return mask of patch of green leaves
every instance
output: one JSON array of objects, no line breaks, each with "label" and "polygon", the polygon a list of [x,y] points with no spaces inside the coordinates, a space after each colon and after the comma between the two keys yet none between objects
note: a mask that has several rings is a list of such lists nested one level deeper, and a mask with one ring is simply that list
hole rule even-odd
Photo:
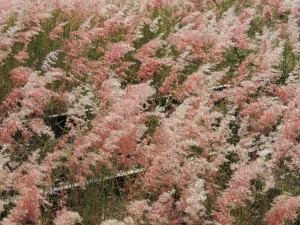
[{"label": "patch of green leaves", "polygon": [[214,106],[218,108],[223,114],[224,115],[226,115],[227,114],[229,110],[227,104],[226,99],[222,98],[224,99],[222,99],[218,101],[214,102]]},{"label": "patch of green leaves", "polygon": [[154,73],[151,83],[151,84],[156,90],[160,90],[159,89],[162,85],[166,78],[167,77],[169,76],[171,69],[171,68],[172,67],[168,66],[163,65],[163,67],[162,65],[158,72]]},{"label": "patch of green leaves", "polygon": [[289,75],[294,69],[296,65],[296,57],[293,53],[292,51],[293,49],[287,42],[284,47],[283,54],[283,58],[281,64],[275,69],[279,69],[281,72],[280,78],[278,79],[276,83],[281,85],[285,84],[286,80],[288,79]]},{"label": "patch of green leaves", "polygon": [[253,195],[255,196],[253,201],[246,200],[245,202],[245,206],[243,207],[239,206],[231,210],[231,214],[235,219],[234,223],[232,224],[239,225],[263,225],[264,223],[262,222],[264,218],[266,212],[271,208],[271,204],[274,198],[280,194],[279,190],[277,189],[272,188],[270,189],[265,193],[261,191],[262,187],[263,184],[257,184],[258,180],[256,179],[257,180],[251,182],[253,187],[259,185],[259,189],[253,190]]},{"label": "patch of green leaves", "polygon": [[12,46],[11,53],[4,61],[0,62],[0,105],[4,101],[7,94],[11,91],[14,86],[10,76],[10,71],[19,66],[21,64],[16,60],[14,59],[13,55],[22,50],[23,48],[23,44],[17,43],[16,43]]},{"label": "patch of green leaves", "polygon": [[226,76],[221,83],[226,83],[233,78],[234,78],[238,75],[237,70],[241,65],[241,64],[248,55],[252,53],[252,51],[251,50],[239,49],[235,47],[228,49],[227,51],[223,53],[224,60],[218,64],[217,65],[215,69],[218,70],[223,70],[227,68],[229,68],[228,73],[227,71]]},{"label": "patch of green leaves", "polygon": [[146,122],[145,123],[145,124],[147,128],[147,129],[144,133],[142,137],[142,139],[148,136],[149,134],[152,138],[154,135],[156,130],[159,125],[160,124],[158,119],[157,117],[153,115],[154,116],[150,116]]},{"label": "patch of green leaves", "polygon": [[219,170],[219,174],[220,174],[216,179],[216,183],[221,191],[227,188],[228,181],[229,181],[231,177],[234,172],[230,167],[230,166],[232,163],[236,163],[238,161],[238,157],[236,153],[230,152],[226,157],[226,161],[220,166]]},{"label": "patch of green leaves", "polygon": [[231,144],[236,145],[239,143],[240,139],[239,135],[238,134],[238,133],[240,126],[237,122],[237,121],[232,120],[231,122],[230,120],[229,127],[231,131],[231,135],[227,140],[227,142]]},{"label": "patch of green leaves", "polygon": [[[123,184],[122,183],[123,181],[119,179],[100,179],[100,182],[93,183],[88,185],[83,189],[79,188],[70,189],[69,193],[67,205],[71,209],[79,212],[83,219],[82,224],[99,224],[103,221],[110,218],[117,219],[121,219],[124,217],[126,208],[126,202],[123,195],[122,188]],[[113,174],[104,173],[103,177],[107,175],[108,176]]]}]

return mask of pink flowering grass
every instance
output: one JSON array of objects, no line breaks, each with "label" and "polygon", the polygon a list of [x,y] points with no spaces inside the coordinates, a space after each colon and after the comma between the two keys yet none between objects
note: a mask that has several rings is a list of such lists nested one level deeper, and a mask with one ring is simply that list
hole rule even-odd
[{"label": "pink flowering grass", "polygon": [[85,1],[53,0],[38,1],[0,0],[0,224],[118,224],[122,225],[147,224],[155,225],[242,224],[273,225],[298,224],[300,220],[300,109],[300,0],[241,1],[221,0],[175,0],[127,1],[89,0]]}]

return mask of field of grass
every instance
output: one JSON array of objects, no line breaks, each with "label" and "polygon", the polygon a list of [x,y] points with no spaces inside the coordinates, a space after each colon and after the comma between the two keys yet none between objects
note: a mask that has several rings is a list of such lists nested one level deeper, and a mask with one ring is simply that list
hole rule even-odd
[{"label": "field of grass", "polygon": [[17,0],[0,0],[0,224],[71,225],[201,225],[295,225],[300,223],[300,15],[300,0],[267,1],[249,0],[244,1],[222,0],[195,1],[189,0],[111,1],[107,0],[70,1],[66,0],[27,1]]}]

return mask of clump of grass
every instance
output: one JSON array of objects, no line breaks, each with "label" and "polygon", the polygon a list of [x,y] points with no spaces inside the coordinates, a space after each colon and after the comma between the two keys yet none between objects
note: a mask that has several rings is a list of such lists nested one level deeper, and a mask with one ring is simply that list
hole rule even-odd
[{"label": "clump of grass", "polygon": [[155,116],[150,116],[146,122],[145,123],[147,127],[147,129],[144,133],[142,137],[143,138],[144,138],[148,135],[150,135],[152,138],[156,130],[159,125],[159,121],[157,117]]},{"label": "clump of grass", "polygon": [[224,57],[223,61],[217,64],[215,69],[218,70],[223,70],[227,68],[229,68],[224,77],[220,82],[220,84],[224,84],[228,83],[234,78],[238,76],[238,74],[237,70],[241,65],[241,64],[248,55],[252,53],[252,51],[250,50],[241,49],[234,47],[227,50],[227,51],[223,53],[223,57]]},{"label": "clump of grass", "polygon": [[14,86],[10,76],[10,71],[15,68],[19,66],[21,64],[12,56],[16,53],[21,50],[22,50],[23,46],[22,44],[16,43],[12,46],[11,54],[4,60],[4,61],[0,63],[0,105],[4,101],[7,94],[11,91]]},{"label": "clump of grass", "polygon": [[285,83],[288,78],[290,74],[294,69],[296,65],[297,59],[295,55],[294,55],[292,51],[294,49],[287,43],[285,43],[284,49],[282,55],[283,53],[283,58],[281,64],[278,68],[281,72],[280,78],[276,81],[277,84],[281,84],[281,85],[285,84]]}]

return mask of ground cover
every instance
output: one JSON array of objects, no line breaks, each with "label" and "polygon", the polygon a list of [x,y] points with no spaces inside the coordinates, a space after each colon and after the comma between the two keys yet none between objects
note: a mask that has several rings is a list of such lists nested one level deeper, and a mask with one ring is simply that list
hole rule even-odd
[{"label": "ground cover", "polygon": [[300,0],[245,0],[179,0],[123,1],[90,0],[84,1],[48,0],[42,1],[0,0],[0,224],[100,224],[104,225],[161,224],[236,224],[279,225],[300,223],[300,35]]}]

